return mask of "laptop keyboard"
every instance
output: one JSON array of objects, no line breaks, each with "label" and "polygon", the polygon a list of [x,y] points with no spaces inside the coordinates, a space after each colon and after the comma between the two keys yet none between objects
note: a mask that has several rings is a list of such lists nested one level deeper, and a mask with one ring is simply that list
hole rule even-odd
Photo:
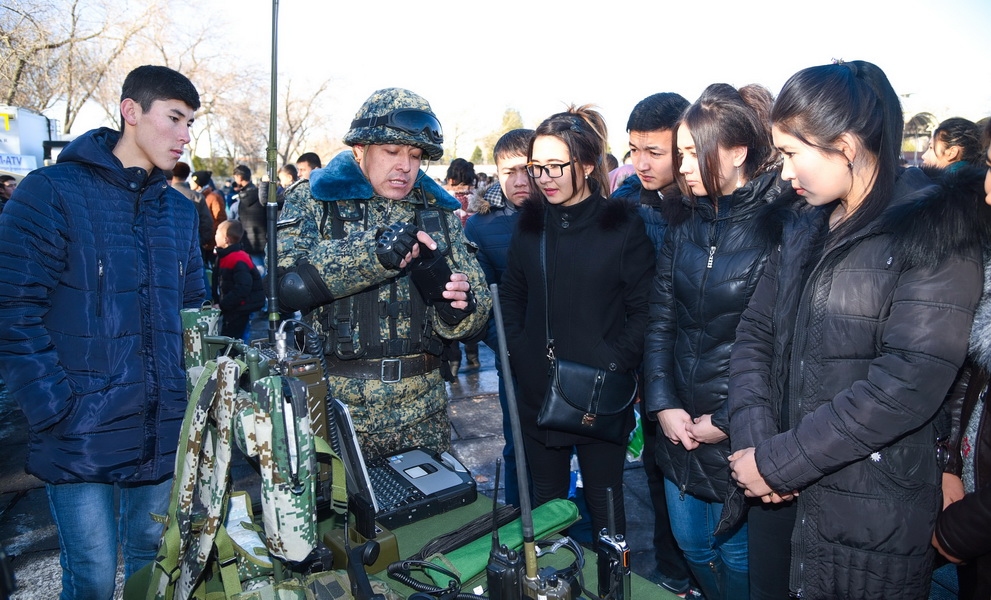
[{"label": "laptop keyboard", "polygon": [[389,511],[424,499],[425,497],[416,487],[412,485],[386,463],[384,458],[378,457],[368,465],[369,477],[375,493],[380,513]]}]

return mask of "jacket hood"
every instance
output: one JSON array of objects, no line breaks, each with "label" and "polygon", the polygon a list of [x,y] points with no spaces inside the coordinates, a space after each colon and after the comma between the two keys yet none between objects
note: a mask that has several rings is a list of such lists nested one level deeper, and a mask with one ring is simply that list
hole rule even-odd
[{"label": "jacket hood", "polygon": [[99,173],[101,177],[116,186],[132,189],[138,189],[133,184],[141,187],[165,181],[165,172],[154,166],[150,173],[140,168],[131,168],[125,169],[119,159],[113,154],[113,150],[120,139],[121,135],[119,131],[104,127],[86,132],[75,139],[59,153],[57,164],[72,162],[88,165]]},{"label": "jacket hood", "polygon": [[497,182],[492,184],[481,193],[474,194],[469,201],[468,208],[468,213],[473,213],[486,214],[492,210],[509,204],[508,200],[504,197],[500,184]]},{"label": "jacket hood", "polygon": [[[361,170],[351,151],[345,150],[335,156],[327,166],[313,171],[310,178],[310,189],[314,198],[325,201],[336,201],[373,198],[375,194],[370,183]],[[414,189],[418,188],[422,189],[430,203],[449,210],[461,209],[461,204],[421,169],[417,176],[417,182]]]},{"label": "jacket hood", "polygon": [[877,227],[893,236],[896,251],[907,258],[909,264],[924,266],[935,266],[950,256],[980,245],[987,247],[991,241],[991,208],[985,202],[983,188],[985,168],[967,167],[949,171],[935,172],[929,177],[918,168],[908,168],[899,177],[892,202],[879,218]]}]

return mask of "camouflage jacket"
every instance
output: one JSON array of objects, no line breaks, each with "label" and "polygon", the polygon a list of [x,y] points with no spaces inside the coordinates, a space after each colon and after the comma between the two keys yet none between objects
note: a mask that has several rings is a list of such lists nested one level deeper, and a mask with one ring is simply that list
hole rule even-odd
[{"label": "camouflage jacket", "polygon": [[[278,229],[279,267],[290,268],[303,256],[316,267],[336,301],[311,313],[306,318],[317,330],[332,337],[337,333],[323,330],[320,314],[361,291],[377,286],[379,301],[383,306],[399,301],[410,300],[415,291],[406,271],[396,272],[383,267],[374,253],[379,233],[386,227],[399,221],[416,222],[416,208],[426,200],[428,207],[441,209],[447,226],[450,249],[448,260],[452,271],[466,274],[477,302],[477,310],[453,327],[435,316],[433,308],[424,308],[423,319],[441,338],[455,340],[474,335],[485,327],[491,304],[483,272],[464,237],[461,221],[453,212],[461,205],[421,171],[420,182],[407,198],[394,201],[376,196],[349,150],[334,158],[325,168],[314,171],[310,180],[292,188],[287,194]],[[446,415],[440,415],[446,404],[446,391],[439,370],[424,375],[405,378],[396,384],[331,377],[334,395],[351,406],[356,428],[362,435],[375,431],[391,434],[417,424],[430,415],[443,420],[438,430],[446,426]],[[366,336],[356,327],[353,335],[354,349],[359,356],[381,340],[412,336],[410,315],[401,312],[391,318],[383,312],[378,320],[380,331]],[[325,211],[324,202],[336,202],[342,210],[349,210],[356,200],[365,205],[360,219],[343,222],[343,238],[332,238],[333,211]],[[390,444],[374,444],[381,450]]]}]

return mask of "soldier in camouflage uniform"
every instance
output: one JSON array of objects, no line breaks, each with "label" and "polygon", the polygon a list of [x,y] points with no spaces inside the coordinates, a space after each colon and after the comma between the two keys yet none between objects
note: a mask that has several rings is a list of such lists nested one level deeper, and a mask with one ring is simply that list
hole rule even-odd
[{"label": "soldier in camouflage uniform", "polygon": [[[293,272],[280,282],[280,307],[304,311],[306,321],[323,335],[331,393],[349,406],[365,454],[372,457],[415,445],[443,451],[450,447],[450,425],[446,410],[447,391],[439,370],[443,340],[457,340],[484,329],[491,304],[483,273],[465,239],[460,220],[453,212],[461,205],[420,169],[423,159],[437,160],[443,155],[441,127],[426,100],[406,89],[390,88],[374,92],[358,111],[344,142],[352,147],[288,192],[279,223],[279,266]],[[422,298],[409,274],[432,250],[444,255],[452,273],[440,297],[430,303]]]}]

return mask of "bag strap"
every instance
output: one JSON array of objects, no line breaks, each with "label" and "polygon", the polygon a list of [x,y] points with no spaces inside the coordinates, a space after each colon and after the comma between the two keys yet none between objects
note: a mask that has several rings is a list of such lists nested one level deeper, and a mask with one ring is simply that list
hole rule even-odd
[{"label": "bag strap", "polygon": [[343,460],[335,453],[330,445],[323,437],[313,436],[314,444],[318,462],[330,464],[332,472],[331,477],[331,509],[338,514],[344,514],[347,510],[348,502],[347,498],[346,475]]},{"label": "bag strap", "polygon": [[555,357],[554,352],[554,340],[551,333],[549,314],[549,289],[547,273],[546,254],[546,240],[547,218],[545,209],[543,220],[543,225],[540,236],[539,250],[541,270],[545,301],[545,332],[546,338],[547,356],[549,360],[554,361]]},{"label": "bag strap", "polygon": [[[230,424],[237,380],[244,364],[223,355],[215,361],[209,361],[196,383],[185,413],[177,450],[175,471],[168,511],[164,518],[165,528],[156,558],[147,598],[171,600],[180,587],[179,596],[188,596],[195,587],[203,568],[202,555],[211,551],[213,544],[211,522],[222,521],[227,508],[229,470]],[[204,480],[220,492],[219,498],[211,495],[206,517],[208,521],[198,534],[193,531],[194,503],[210,491],[202,489]]]},{"label": "bag strap", "polygon": [[191,477],[195,479],[197,470],[197,460],[189,460],[188,450],[191,444],[195,447],[202,443],[203,428],[192,426],[198,411],[205,416],[214,395],[205,393],[207,385],[217,372],[218,366],[217,361],[208,361],[195,385],[191,397],[196,400],[187,404],[178,442],[173,483],[171,490],[169,506],[166,515],[162,516],[165,526],[156,558],[152,584],[148,588],[148,600],[165,598],[171,600],[174,594],[175,586],[180,574],[179,564],[182,539],[179,512],[180,497],[186,481]]},{"label": "bag strap", "polygon": [[220,569],[220,576],[226,598],[234,598],[243,591],[238,570],[237,555],[232,538],[224,525],[219,525],[214,542],[217,550],[216,562]]}]

